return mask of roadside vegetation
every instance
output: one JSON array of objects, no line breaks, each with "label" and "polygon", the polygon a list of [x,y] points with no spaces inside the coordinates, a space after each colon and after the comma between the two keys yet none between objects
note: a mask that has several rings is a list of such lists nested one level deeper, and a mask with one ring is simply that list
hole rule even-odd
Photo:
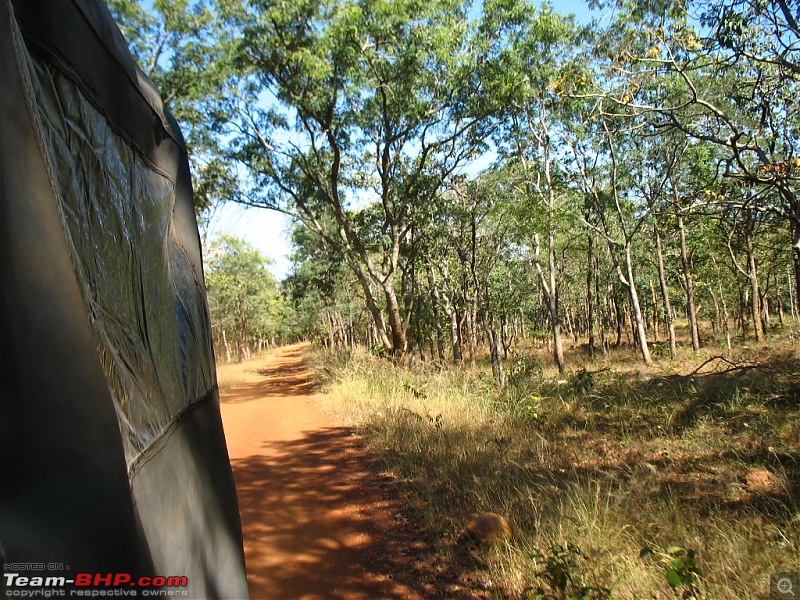
[{"label": "roadside vegetation", "polygon": [[[681,346],[678,359],[644,367],[632,351],[623,349],[590,361],[577,353],[569,358],[575,366],[562,376],[537,349],[523,347],[509,363],[507,386],[498,389],[487,361],[474,369],[435,364],[407,366],[388,362],[359,347],[337,355],[318,351],[310,353],[314,368],[337,410],[359,428],[394,477],[417,517],[425,522],[445,567],[484,597],[609,598],[768,598],[770,573],[800,570],[800,360],[792,340],[775,338],[769,346],[744,346],[728,354],[712,347],[697,355]],[[465,548],[458,540],[471,515],[488,510],[507,517],[514,533],[509,543]]]},{"label": "roadside vegetation", "polygon": [[245,385],[257,383],[263,380],[263,374],[259,373],[263,368],[263,360],[266,353],[261,353],[256,355],[251,355],[250,360],[243,362],[233,362],[225,363],[219,360],[216,364],[218,388],[221,394],[225,394]]}]

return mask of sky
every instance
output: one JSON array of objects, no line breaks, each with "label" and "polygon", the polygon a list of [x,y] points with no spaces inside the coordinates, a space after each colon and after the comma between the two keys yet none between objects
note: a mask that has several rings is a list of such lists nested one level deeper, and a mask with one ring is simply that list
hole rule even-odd
[{"label": "sky", "polygon": [[231,234],[248,242],[273,262],[268,268],[279,280],[283,280],[289,273],[290,269],[289,255],[291,251],[289,241],[289,219],[283,214],[269,209],[248,207],[230,202],[222,206],[213,217],[209,229],[208,240],[225,233]]},{"label": "sky", "polygon": [[[265,209],[248,207],[229,202],[219,209],[212,220],[207,233],[207,240],[223,234],[231,234],[248,242],[273,262],[269,269],[279,280],[283,280],[290,272],[291,264],[289,258],[291,251],[289,240],[290,219],[281,213]],[[566,14],[574,13],[580,22],[588,22],[590,15],[586,0],[553,0],[552,5],[553,9]]]}]

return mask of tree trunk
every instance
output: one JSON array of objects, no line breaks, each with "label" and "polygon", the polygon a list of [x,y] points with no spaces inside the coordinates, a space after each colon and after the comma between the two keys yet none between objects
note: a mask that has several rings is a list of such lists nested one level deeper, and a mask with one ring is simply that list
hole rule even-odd
[{"label": "tree trunk", "polygon": [[[459,325],[459,317],[457,308],[450,294],[439,289],[436,280],[435,274],[432,268],[428,268],[428,277],[433,303],[441,308],[449,320],[449,331],[450,343],[452,350],[454,362],[461,363],[463,359],[462,350],[462,344]],[[443,277],[446,283],[448,279],[448,270],[443,268]]]},{"label": "tree trunk", "polygon": [[595,276],[594,269],[594,236],[590,233],[587,239],[587,267],[586,288],[587,310],[588,353],[590,358],[594,358],[595,350],[594,325],[595,314],[593,292],[593,288]]},{"label": "tree trunk", "polygon": [[663,257],[662,244],[660,234],[656,229],[656,243],[659,280],[664,308],[665,323],[667,324],[670,347],[670,358],[675,359],[677,355],[676,344],[675,327],[665,269]]},{"label": "tree trunk", "polygon": [[469,298],[469,302],[467,308],[469,314],[470,358],[470,364],[474,369],[477,351],[477,311],[479,287],[476,271],[477,235],[477,225],[474,207],[470,214],[470,249],[469,270],[474,288],[472,295],[468,293],[469,285],[465,280],[465,297]]},{"label": "tree trunk", "polygon": [[723,326],[726,338],[726,347],[729,352],[732,348],[731,343],[731,335],[729,323],[729,315],[721,280],[717,281],[720,300],[722,306]]},{"label": "tree trunk", "polygon": [[438,356],[438,360],[442,362],[446,360],[445,356],[444,347],[445,346],[443,329],[439,320],[440,319],[435,319],[436,343],[436,348]]},{"label": "tree trunk", "polygon": [[499,386],[503,388],[505,380],[503,362],[501,352],[501,346],[500,337],[494,326],[494,317],[489,312],[483,319],[484,332],[486,333],[489,345],[492,370],[493,375]]},{"label": "tree trunk", "polygon": [[501,326],[500,330],[504,361],[508,359],[509,352],[512,352],[516,339],[516,335],[514,329],[514,319],[509,320],[509,316],[504,314],[501,318]]},{"label": "tree trunk", "polygon": [[340,348],[341,351],[344,352],[348,345],[348,338],[347,331],[340,313],[337,308],[336,315],[336,320],[338,329],[338,333]]},{"label": "tree trunk", "polygon": [[626,244],[625,249],[625,255],[628,286],[633,314],[639,346],[644,362],[649,365],[653,363],[649,350],[645,329],[644,320],[634,279],[632,260],[630,248],[630,244]]},{"label": "tree trunk", "polygon": [[698,352],[700,348],[699,329],[698,329],[693,279],[690,262],[688,256],[684,223],[682,214],[679,212],[677,216],[677,222],[679,231],[680,249],[682,267],[685,284],[687,308],[687,315],[691,334],[692,346],[694,352]]},{"label": "tree trunk", "polygon": [[748,253],[748,273],[749,277],[751,301],[751,308],[754,331],[756,341],[763,342],[764,338],[764,330],[762,320],[762,313],[760,303],[760,290],[758,278],[757,264],[756,264],[754,248],[750,247]]},{"label": "tree trunk", "polygon": [[[393,348],[393,343],[387,334],[385,321],[382,313],[376,303],[371,287],[367,278],[360,268],[356,268],[352,265],[350,265],[363,291],[368,311],[372,317],[375,328],[374,332],[377,336],[380,343],[387,353],[391,353]],[[399,316],[399,307],[398,309],[398,318]]]},{"label": "tree trunk", "polygon": [[223,342],[226,352],[226,362],[229,363],[232,361],[232,357],[231,348],[230,344],[227,339],[225,328],[223,326],[222,331]]},{"label": "tree trunk", "polygon": [[607,311],[604,312],[603,308],[604,304],[600,302],[601,295],[600,292],[600,287],[599,260],[596,256],[594,265],[595,279],[594,283],[595,289],[595,293],[597,312],[598,312],[597,319],[601,351],[604,356],[606,356],[608,352],[608,344],[606,336],[606,331],[607,319],[606,317]]},{"label": "tree trunk", "polygon": [[553,353],[556,364],[560,373],[564,373],[565,369],[565,364],[558,312],[558,299],[554,293],[548,300],[548,305],[553,341]]},{"label": "tree trunk", "polygon": [[630,304],[631,302],[629,294],[624,306],[624,313],[627,324],[626,333],[626,338],[628,345],[632,344],[634,347],[639,348],[639,341],[636,326]]},{"label": "tree trunk", "polygon": [[455,307],[452,307],[448,315],[450,322],[450,338],[454,362],[461,363],[463,360],[461,339],[459,327],[458,313]]},{"label": "tree trunk", "polygon": [[546,277],[539,258],[539,240],[538,233],[535,237],[535,253],[534,262],[542,289],[547,310],[552,338],[552,347],[554,360],[560,373],[565,372],[565,366],[560,327],[556,275],[555,246],[554,237],[551,231],[548,240],[548,277]]},{"label": "tree trunk", "polygon": [[615,294],[613,294],[614,290],[611,290],[611,301],[613,304],[616,328],[616,336],[615,347],[618,348],[622,346],[622,334],[624,327],[624,315]]},{"label": "tree trunk", "polygon": [[[793,289],[796,302],[800,303],[800,221],[795,220],[792,224],[792,254],[793,260],[794,282]],[[797,314],[800,315],[800,307],[798,307]]]},{"label": "tree trunk", "polygon": [[712,327],[712,333],[716,336],[721,328],[722,324],[721,313],[721,309],[719,301],[714,291],[709,290],[715,309],[715,314],[714,318],[711,323]]},{"label": "tree trunk", "polygon": [[653,336],[654,342],[658,343],[660,339],[659,317],[658,312],[658,303],[656,291],[654,283],[651,277],[649,280],[649,284],[651,293],[651,297],[653,305],[652,317],[653,331]]},{"label": "tree trunk", "polygon": [[474,298],[469,298],[468,306],[467,304],[465,314],[467,333],[467,338],[469,352],[470,366],[474,368],[475,367],[477,351],[477,337],[475,313],[475,302]]},{"label": "tree trunk", "polygon": [[745,288],[739,285],[739,317],[742,340],[747,340],[749,329],[749,320],[747,315],[749,300],[749,291]]},{"label": "tree trunk", "polygon": [[334,327],[332,315],[330,312],[326,312],[326,327],[328,331],[328,336],[329,350],[332,352],[336,351],[336,347]]},{"label": "tree trunk", "polygon": [[387,310],[390,330],[391,334],[391,347],[390,351],[391,355],[396,358],[401,358],[406,348],[406,333],[396,292],[389,278],[384,286],[384,294],[387,306]]}]

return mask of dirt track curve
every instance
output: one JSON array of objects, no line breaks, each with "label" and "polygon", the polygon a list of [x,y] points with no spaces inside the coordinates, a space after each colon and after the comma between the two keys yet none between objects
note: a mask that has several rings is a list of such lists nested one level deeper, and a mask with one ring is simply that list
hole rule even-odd
[{"label": "dirt track curve", "polygon": [[290,346],[272,354],[259,369],[260,381],[240,386],[222,396],[222,415],[236,484],[243,529],[249,588],[253,600],[376,600],[385,599],[410,600],[437,597],[414,565],[416,555],[424,551],[413,526],[402,517],[403,505],[393,495],[389,481],[376,470],[358,437],[348,428],[336,424],[320,407],[321,396],[316,393],[302,360],[302,346]]}]

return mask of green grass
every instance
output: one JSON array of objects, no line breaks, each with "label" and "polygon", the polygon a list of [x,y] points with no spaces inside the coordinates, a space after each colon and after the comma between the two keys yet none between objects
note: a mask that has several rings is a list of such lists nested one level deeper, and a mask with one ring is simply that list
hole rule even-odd
[{"label": "green grass", "polygon": [[[337,357],[316,353],[311,360],[331,399],[331,406],[360,428],[407,494],[408,500],[438,541],[441,559],[465,574],[479,567],[493,583],[494,597],[526,597],[539,586],[546,597],[569,597],[585,586],[587,599],[603,597],[600,588],[609,588],[615,598],[678,598],[689,591],[699,598],[767,598],[770,572],[800,570],[800,362],[791,346],[778,351],[742,351],[707,363],[697,374],[692,371],[715,354],[709,350],[644,369],[634,360],[599,357],[596,363],[580,360],[566,376],[558,376],[542,357],[524,354],[509,365],[510,385],[497,389],[485,364],[475,370],[430,365],[401,366],[359,350]],[[506,516],[515,530],[511,543],[465,557],[457,551],[457,538],[472,514],[489,510]],[[696,551],[696,571],[692,585],[671,589],[666,576],[671,545]],[[553,575],[566,570],[569,576],[562,589]],[[645,546],[654,552],[640,558]]]}]

